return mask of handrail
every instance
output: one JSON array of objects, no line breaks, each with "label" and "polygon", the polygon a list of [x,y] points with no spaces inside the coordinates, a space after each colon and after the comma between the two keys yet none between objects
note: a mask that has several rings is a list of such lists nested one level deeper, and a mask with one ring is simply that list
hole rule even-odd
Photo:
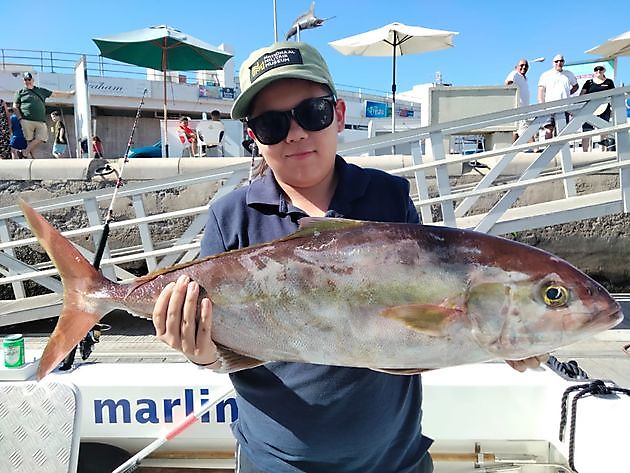
[{"label": "handrail", "polygon": [[[412,143],[412,165],[391,170],[392,174],[412,176],[415,187],[412,197],[425,222],[438,225],[471,226],[493,233],[495,224],[505,232],[512,232],[509,218],[500,219],[524,190],[539,184],[565,183],[565,192],[558,202],[569,201],[572,197],[585,195],[583,190],[569,192],[572,187],[566,185],[579,177],[615,171],[619,176],[618,185],[621,192],[590,194],[599,206],[596,215],[617,210],[630,201],[630,125],[626,119],[625,100],[630,94],[630,86],[549,103],[502,111],[348,143],[339,145],[340,153],[377,149],[401,143]],[[148,269],[178,261],[186,261],[196,257],[206,216],[207,204],[150,212],[142,197],[187,186],[211,184],[219,189],[212,199],[236,187],[246,180],[249,165],[239,162],[210,172],[206,171],[163,179],[125,185],[119,192],[120,198],[132,201],[134,215],[111,222],[112,232],[140,228],[140,243],[117,250],[109,247],[100,266],[108,277],[126,280],[131,275],[121,265],[144,260]],[[499,124],[512,123],[519,119],[536,119],[536,124],[550,114],[563,114],[570,111],[574,117],[555,137],[544,142],[530,143],[526,141],[537,132],[537,125],[532,126],[514,145],[470,155],[445,155],[440,142],[451,136]],[[35,239],[29,235],[13,239],[16,229],[25,225],[18,206],[0,208],[0,286],[12,285],[16,300],[29,299],[24,283],[28,280],[35,280],[54,291],[61,290],[55,269],[48,264],[25,264],[15,257],[19,249],[34,243]],[[62,234],[84,244],[86,234],[96,238],[100,230],[99,202],[108,201],[114,188],[89,192],[33,203],[40,212],[58,211],[73,206],[82,209],[88,216],[89,226],[78,229],[66,229]],[[572,142],[602,134],[616,136],[617,151],[592,162],[578,162],[584,155],[570,148]],[[457,187],[447,169],[454,165],[466,166],[473,162],[488,166],[487,173],[465,188]],[[169,235],[170,239],[151,231],[162,223],[183,218],[194,219],[181,235]],[[598,105],[612,101],[613,121],[609,123],[594,119],[592,113]],[[431,156],[423,156],[420,145],[423,140],[436,145]],[[489,209],[476,198],[494,196],[500,200]],[[519,162],[525,170],[506,175],[507,164]],[[557,217],[544,215],[536,220],[537,224],[549,224],[558,222]],[[585,120],[593,120],[594,130],[587,132],[578,131]],[[454,212],[454,202],[467,201],[466,211]],[[556,154],[561,158],[552,173],[548,172]],[[524,153],[534,146],[541,148],[541,153]],[[604,195],[617,200],[601,204]],[[80,247],[81,252],[90,257],[91,249]],[[3,305],[0,300],[0,326]],[[528,210],[526,204],[518,210]]]}]

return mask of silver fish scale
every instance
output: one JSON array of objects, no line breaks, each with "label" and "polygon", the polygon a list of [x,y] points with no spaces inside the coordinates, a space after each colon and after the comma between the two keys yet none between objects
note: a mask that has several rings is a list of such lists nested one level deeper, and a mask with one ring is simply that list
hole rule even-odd
[{"label": "silver fish scale", "polygon": [[78,455],[78,435],[72,437],[76,426],[77,394],[72,386],[53,382],[44,383],[28,382],[0,383],[0,472],[22,473],[64,473],[75,472]]}]

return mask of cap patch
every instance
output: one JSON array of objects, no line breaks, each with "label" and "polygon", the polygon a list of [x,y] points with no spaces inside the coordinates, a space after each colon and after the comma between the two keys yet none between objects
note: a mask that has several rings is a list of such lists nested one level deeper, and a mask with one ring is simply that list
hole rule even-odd
[{"label": "cap patch", "polygon": [[260,76],[268,71],[282,66],[298,64],[304,64],[304,62],[300,50],[296,48],[284,48],[273,52],[265,54],[255,61],[253,65],[250,68],[250,81],[252,83]]}]

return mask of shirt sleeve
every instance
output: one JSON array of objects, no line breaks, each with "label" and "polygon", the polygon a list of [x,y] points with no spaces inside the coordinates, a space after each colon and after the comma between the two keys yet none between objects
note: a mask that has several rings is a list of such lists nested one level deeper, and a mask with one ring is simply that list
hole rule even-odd
[{"label": "shirt sleeve", "polygon": [[52,91],[48,89],[36,87],[37,91],[45,100],[45,98],[49,98],[52,94],[53,93]]},{"label": "shirt sleeve", "polygon": [[415,224],[421,223],[420,220],[419,215],[410,197],[408,198],[407,207],[407,214],[406,223],[417,223]]},{"label": "shirt sleeve", "polygon": [[227,251],[219,224],[215,213],[210,207],[208,219],[200,246],[200,257],[209,256]]}]

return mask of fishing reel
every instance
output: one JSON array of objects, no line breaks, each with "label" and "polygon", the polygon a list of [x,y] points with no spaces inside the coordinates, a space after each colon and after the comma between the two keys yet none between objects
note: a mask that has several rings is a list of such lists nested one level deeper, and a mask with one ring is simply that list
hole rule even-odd
[{"label": "fishing reel", "polygon": [[109,330],[111,326],[104,324],[96,324],[79,343],[79,345],[75,347],[71,351],[62,362],[59,368],[62,371],[67,371],[72,367],[74,362],[77,348],[78,348],[82,359],[84,361],[88,359],[92,352],[96,343],[99,343],[102,332]]}]

